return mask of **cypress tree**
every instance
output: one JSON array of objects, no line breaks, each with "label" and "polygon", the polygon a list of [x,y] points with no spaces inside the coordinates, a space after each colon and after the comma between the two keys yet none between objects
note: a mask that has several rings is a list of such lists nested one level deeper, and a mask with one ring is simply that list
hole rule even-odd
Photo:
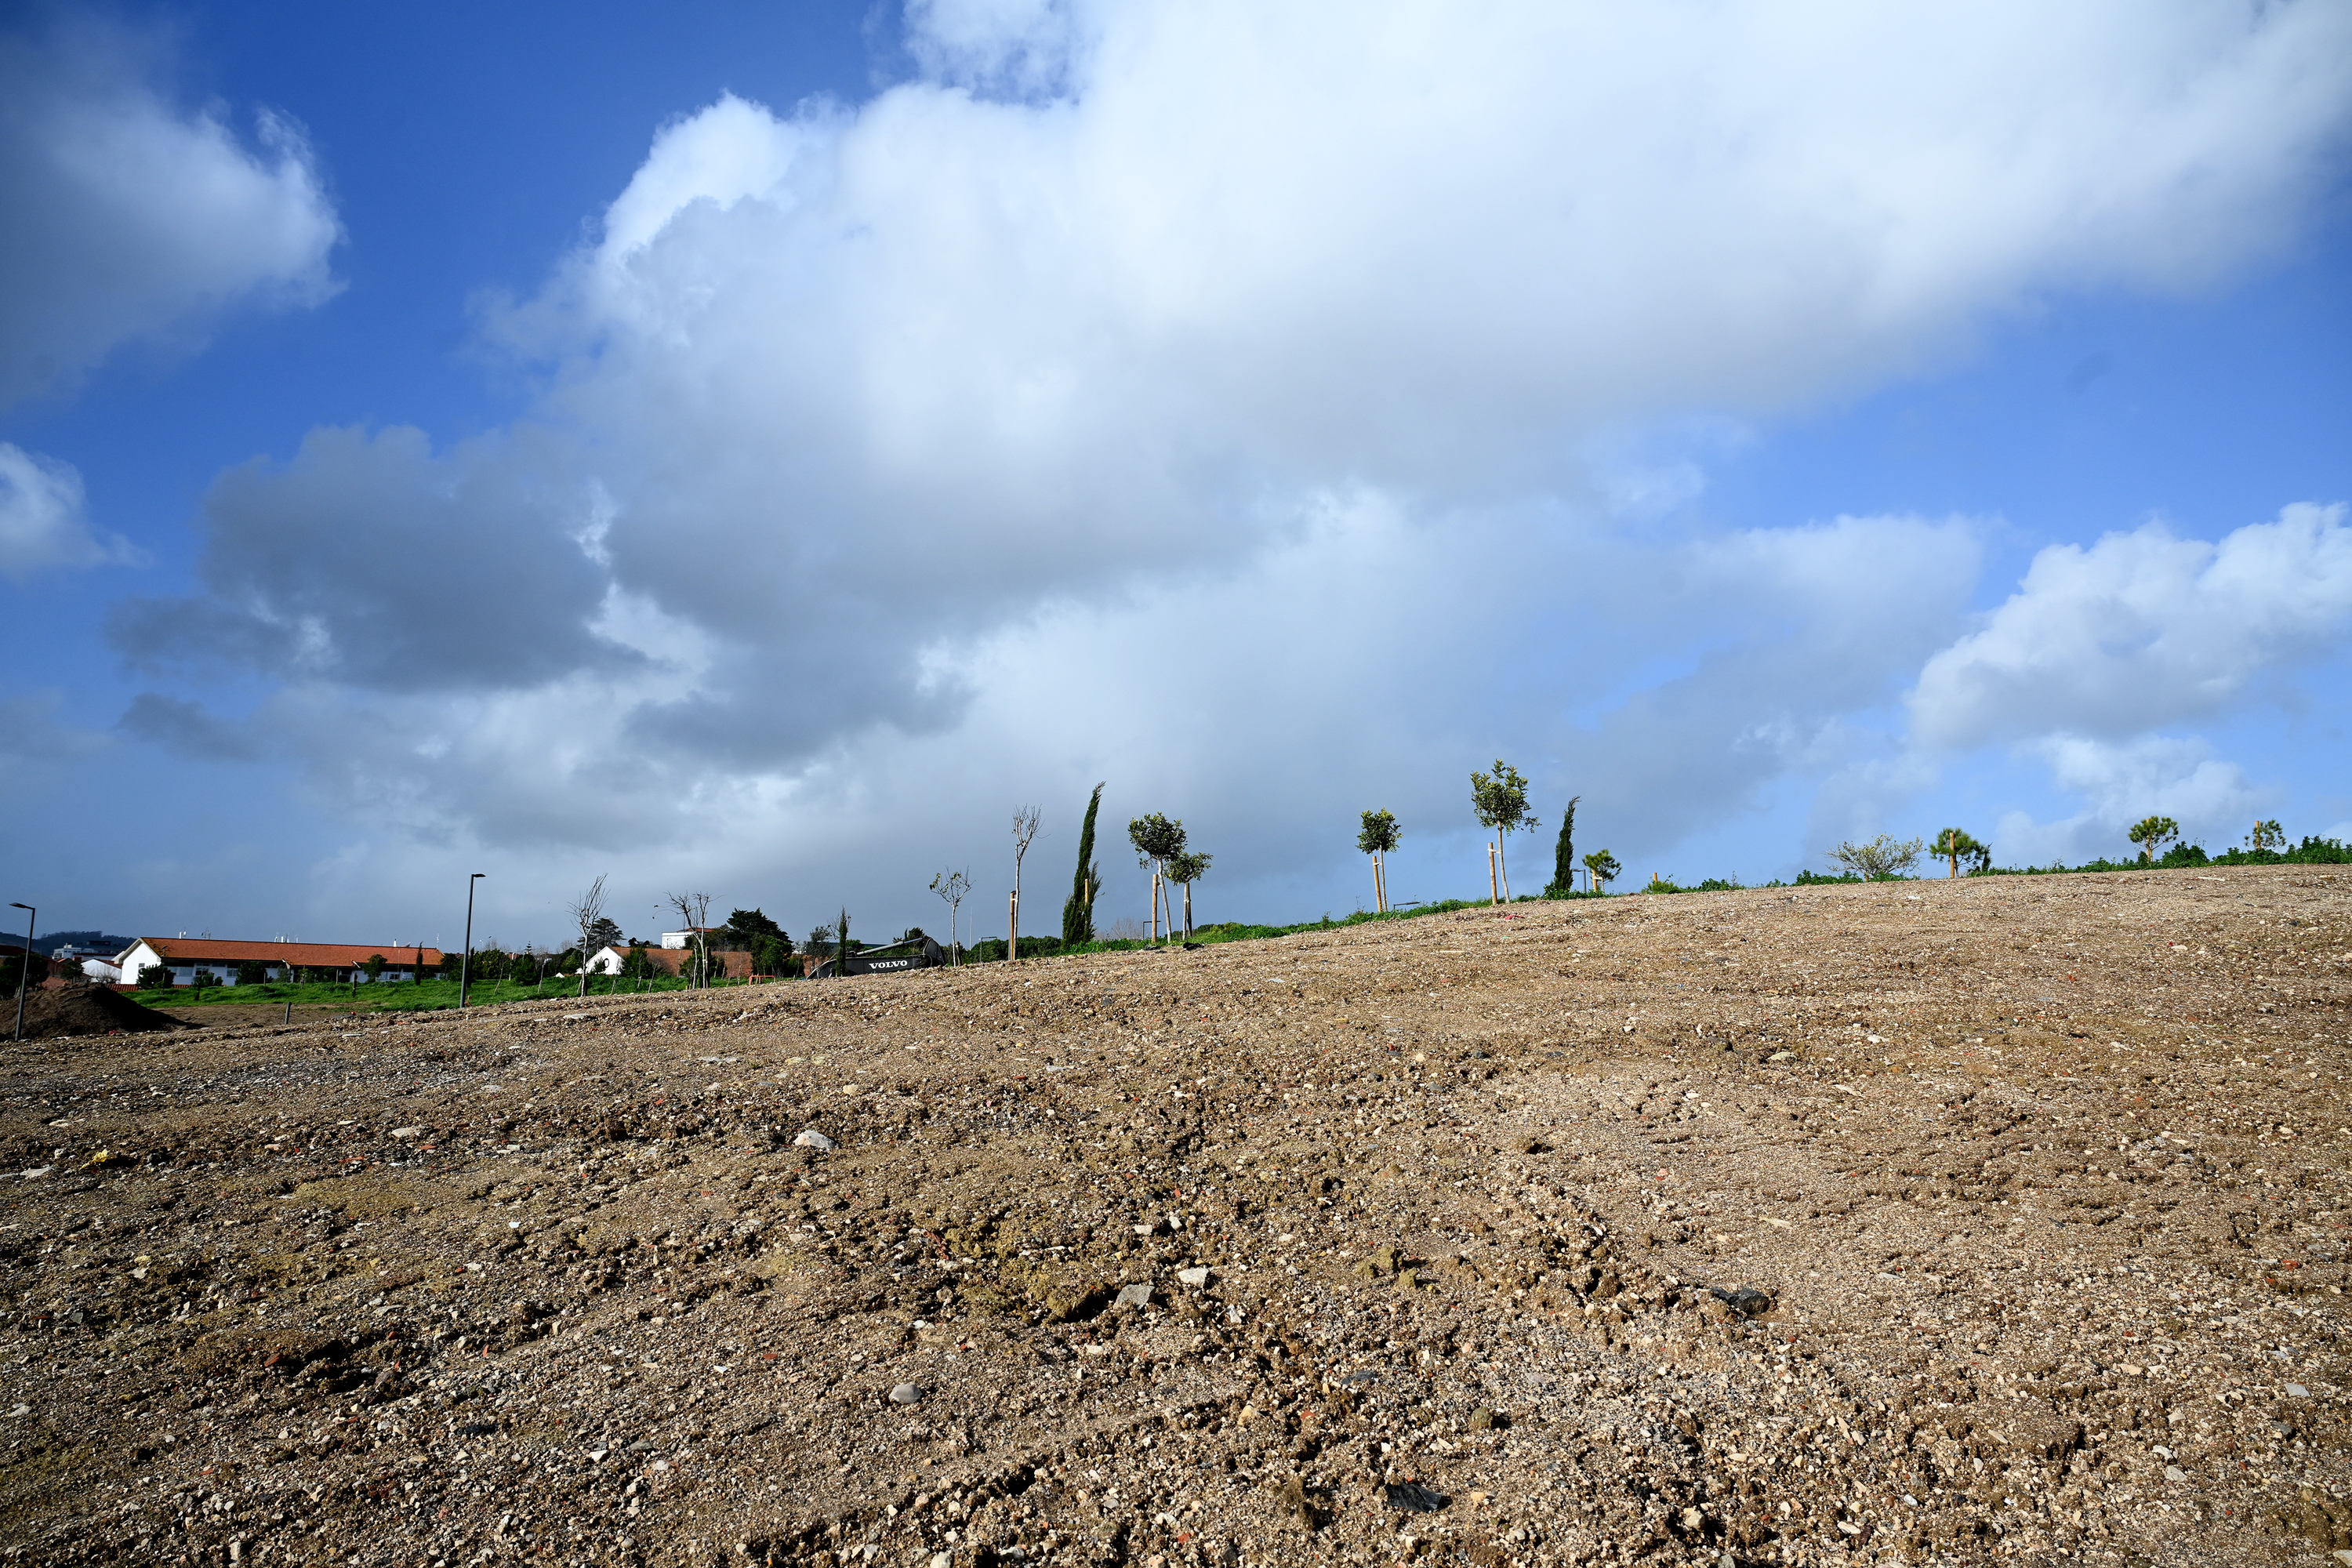
[{"label": "cypress tree", "polygon": [[1573,822],[1579,796],[1570,798],[1564,809],[1556,845],[1555,873],[1551,886],[1546,889],[1547,893],[1556,896],[1573,891],[1576,863],[1572,843]]},{"label": "cypress tree", "polygon": [[1072,895],[1064,907],[1062,937],[1065,948],[1094,941],[1091,910],[1094,889],[1099,885],[1098,868],[1092,864],[1097,816],[1106,781],[1095,786],[1084,815]]}]

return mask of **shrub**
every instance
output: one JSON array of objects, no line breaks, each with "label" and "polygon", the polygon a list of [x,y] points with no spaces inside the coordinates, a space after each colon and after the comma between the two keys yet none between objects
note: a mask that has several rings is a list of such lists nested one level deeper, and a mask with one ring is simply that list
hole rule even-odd
[{"label": "shrub", "polygon": [[136,975],[136,983],[141,988],[154,989],[170,989],[173,984],[173,973],[169,966],[158,963],[142,966]]},{"label": "shrub", "polygon": [[1833,853],[1833,858],[1865,880],[1895,879],[1909,872],[1918,860],[1925,847],[1920,839],[1898,840],[1884,833],[1864,843],[1844,842]]}]

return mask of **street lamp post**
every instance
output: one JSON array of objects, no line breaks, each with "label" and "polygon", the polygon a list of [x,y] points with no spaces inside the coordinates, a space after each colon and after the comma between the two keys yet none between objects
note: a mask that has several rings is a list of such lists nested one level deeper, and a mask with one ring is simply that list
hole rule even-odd
[{"label": "street lamp post", "polygon": [[464,945],[461,954],[460,1011],[466,1007],[468,991],[470,955],[470,929],[476,883],[487,874],[476,873],[469,877]]},{"label": "street lamp post", "polygon": [[27,910],[27,929],[16,1000],[15,1039],[21,1042],[24,1017],[26,983],[33,958],[33,943],[37,915],[34,906],[12,901],[11,907]]}]

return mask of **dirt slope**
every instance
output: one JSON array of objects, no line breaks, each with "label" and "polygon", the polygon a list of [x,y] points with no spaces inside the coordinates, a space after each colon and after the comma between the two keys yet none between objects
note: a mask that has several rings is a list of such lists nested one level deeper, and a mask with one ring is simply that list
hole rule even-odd
[{"label": "dirt slope", "polygon": [[[180,1019],[148,1007],[105,985],[52,982],[29,989],[24,996],[23,1037],[28,1040],[89,1035],[154,1033],[193,1026]],[[15,1038],[17,998],[12,992],[0,1001],[0,1041]]]},{"label": "dirt slope", "polygon": [[2347,876],[2290,868],[2196,874],[1987,879],[1524,906],[1221,948],[315,1027],[26,1044],[0,1058],[0,1555],[17,1561],[1056,1563],[1922,1561],[2315,1563],[2352,1543],[2346,1497]]}]

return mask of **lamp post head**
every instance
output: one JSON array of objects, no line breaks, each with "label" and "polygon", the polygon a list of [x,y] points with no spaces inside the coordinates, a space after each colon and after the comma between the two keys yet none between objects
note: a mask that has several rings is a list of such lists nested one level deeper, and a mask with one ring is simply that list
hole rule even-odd
[{"label": "lamp post head", "polygon": [[34,907],[24,903],[12,901],[10,907],[30,910]]}]

